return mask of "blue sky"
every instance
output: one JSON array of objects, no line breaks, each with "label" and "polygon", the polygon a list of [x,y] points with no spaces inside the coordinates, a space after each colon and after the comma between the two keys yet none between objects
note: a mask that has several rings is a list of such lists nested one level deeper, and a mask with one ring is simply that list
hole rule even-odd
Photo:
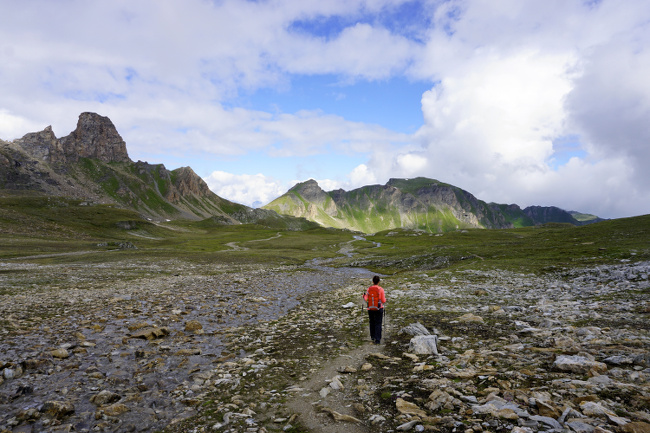
[{"label": "blue sky", "polygon": [[643,0],[614,1],[554,0],[417,0],[327,0],[212,0],[99,0],[91,2],[75,0],[0,0],[0,139],[11,140],[51,125],[59,138],[72,132],[80,112],[91,111],[110,117],[125,140],[131,159],[164,164],[169,169],[190,165],[219,196],[253,206],[267,203],[300,181],[315,178],[324,189],[351,189],[397,177],[425,176],[454,184],[489,202],[556,206],[612,218],[650,213],[650,80],[650,2]]}]

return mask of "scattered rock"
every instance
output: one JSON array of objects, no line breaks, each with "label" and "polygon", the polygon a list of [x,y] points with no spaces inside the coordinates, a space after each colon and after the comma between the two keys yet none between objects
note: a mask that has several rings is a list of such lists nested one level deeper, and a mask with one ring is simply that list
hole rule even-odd
[{"label": "scattered rock", "polygon": [[438,355],[438,351],[437,347],[438,337],[434,335],[417,335],[410,340],[409,347],[409,351],[417,355]]},{"label": "scattered rock", "polygon": [[90,401],[96,405],[101,406],[105,405],[119,401],[122,398],[117,394],[107,390],[102,390],[97,394],[91,397]]},{"label": "scattered rock", "polygon": [[191,332],[198,333],[202,331],[203,330],[203,326],[202,325],[199,321],[195,320],[190,320],[185,323],[185,328],[183,329],[187,332]]},{"label": "scattered rock", "polygon": [[57,401],[51,400],[45,402],[42,407],[41,412],[45,414],[60,420],[71,414],[75,413],[75,407],[71,402],[67,401]]},{"label": "scattered rock", "polygon": [[324,407],[320,410],[327,413],[329,413],[334,419],[334,420],[342,422],[348,422],[353,423],[360,424],[363,422],[362,421],[356,418],[349,415],[345,415],[337,412],[329,408],[325,407]]},{"label": "scattered rock", "polygon": [[471,322],[482,323],[485,321],[482,317],[475,315],[471,313],[466,313],[468,314],[463,315],[457,319],[460,322]]},{"label": "scattered rock", "polygon": [[425,335],[430,335],[430,333],[421,323],[417,322],[412,324],[411,324],[401,329],[400,328],[399,334],[407,334],[412,336]]},{"label": "scattered rock", "polygon": [[151,327],[149,328],[141,329],[131,334],[131,338],[140,338],[149,340],[153,340],[167,336],[170,332],[169,328],[163,327],[159,328],[155,327]]},{"label": "scattered rock", "polygon": [[55,358],[62,359],[68,358],[70,355],[68,351],[64,348],[58,348],[53,350],[49,353]]},{"label": "scattered rock", "polygon": [[398,411],[402,414],[409,415],[422,416],[420,417],[427,416],[427,412],[423,410],[413,403],[406,401],[399,397],[396,401],[396,407]]},{"label": "scattered rock", "polygon": [[559,355],[553,364],[553,368],[563,371],[569,371],[575,373],[583,374],[592,373],[592,375],[605,373],[607,370],[607,365],[603,363],[592,360],[582,356],[574,355],[575,356],[567,355]]}]

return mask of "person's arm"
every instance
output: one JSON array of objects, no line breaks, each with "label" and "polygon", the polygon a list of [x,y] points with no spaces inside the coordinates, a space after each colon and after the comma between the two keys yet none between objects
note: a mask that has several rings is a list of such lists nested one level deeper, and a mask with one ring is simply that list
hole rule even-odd
[{"label": "person's arm", "polygon": [[385,293],[384,289],[382,288],[380,292],[380,295],[382,304],[386,304],[386,300]]}]

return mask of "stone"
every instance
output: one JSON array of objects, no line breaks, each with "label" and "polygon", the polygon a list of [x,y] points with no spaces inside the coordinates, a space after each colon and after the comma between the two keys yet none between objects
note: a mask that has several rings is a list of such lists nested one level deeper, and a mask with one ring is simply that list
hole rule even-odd
[{"label": "stone", "polygon": [[417,355],[409,353],[403,353],[403,357],[410,359],[411,361],[415,363],[419,362],[419,359]]},{"label": "stone", "polygon": [[131,338],[140,338],[149,340],[153,340],[167,336],[170,332],[168,328],[164,327],[159,328],[155,327],[148,328],[142,329],[130,335]]},{"label": "stone", "polygon": [[409,345],[409,352],[413,353],[417,355],[439,355],[438,351],[437,346],[438,337],[434,335],[417,335],[410,340]]},{"label": "stone", "polygon": [[347,365],[347,366],[339,368],[337,371],[340,373],[356,373],[357,371],[357,369],[350,365]]},{"label": "stone", "polygon": [[531,415],[529,419],[535,421],[540,422],[552,428],[553,429],[561,430],[562,429],[562,425],[555,419],[551,417],[536,415],[532,416]]},{"label": "stone", "polygon": [[429,401],[426,405],[427,409],[435,412],[441,409],[452,410],[461,404],[461,402],[445,391],[437,389],[431,393],[429,397]]},{"label": "stone", "polygon": [[63,348],[58,348],[53,350],[49,353],[55,358],[62,359],[68,358],[70,356],[69,351]]},{"label": "stone", "polygon": [[612,411],[602,406],[600,403],[591,401],[584,401],[580,403],[580,409],[583,414],[587,416],[606,417],[608,414],[612,414]]},{"label": "stone", "polygon": [[127,327],[128,330],[132,332],[143,328],[151,327],[151,325],[146,322],[137,322],[139,323],[129,324]]},{"label": "stone", "polygon": [[591,360],[585,357],[576,355],[559,355],[553,363],[553,366],[556,370],[565,371],[581,374],[586,374],[590,373],[595,374],[604,374],[607,370],[607,364]]},{"label": "stone", "polygon": [[511,420],[517,420],[520,418],[516,411],[515,410],[510,408],[503,408],[505,409],[500,409],[496,411],[494,415],[499,418],[501,418]]},{"label": "stone", "polygon": [[642,422],[630,422],[619,428],[618,432],[625,433],[650,433],[650,423]]},{"label": "stone", "polygon": [[71,414],[75,413],[75,408],[73,404],[69,401],[59,401],[51,400],[45,402],[42,407],[41,412],[45,414],[53,417],[60,420]]},{"label": "stone", "polygon": [[425,411],[417,406],[416,404],[409,402],[401,398],[397,398],[396,403],[396,407],[399,412],[406,415],[425,416],[427,415]]},{"label": "stone", "polygon": [[536,403],[538,411],[540,416],[546,417],[550,417],[556,419],[560,417],[561,413],[552,403],[538,400],[537,399]]},{"label": "stone", "polygon": [[467,313],[467,314],[461,316],[457,319],[459,322],[482,323],[485,321],[482,317],[475,315],[471,313]]},{"label": "stone", "polygon": [[118,416],[126,412],[130,411],[129,407],[121,403],[115,403],[108,406],[102,407],[101,410],[105,415],[112,416]]},{"label": "stone", "polygon": [[329,413],[336,421],[347,422],[359,424],[363,423],[362,422],[362,421],[356,418],[349,415],[342,414],[331,409],[326,407],[324,407],[320,410],[323,412]]},{"label": "stone", "polygon": [[185,323],[185,328],[183,329],[187,332],[192,332],[197,333],[198,331],[202,331],[203,327],[201,323],[199,321],[195,320],[190,320]]},{"label": "stone", "polygon": [[90,401],[97,406],[101,406],[119,401],[122,398],[117,394],[108,390],[102,390],[97,394],[91,397]]},{"label": "stone", "polygon": [[413,420],[406,423],[399,425],[396,429],[399,431],[410,431],[414,427],[421,421],[417,420]]},{"label": "stone", "polygon": [[35,408],[28,408],[26,409],[22,409],[17,413],[16,418],[17,420],[22,421],[33,421],[39,419],[41,415],[39,411]]},{"label": "stone", "polygon": [[335,376],[330,382],[329,384],[330,388],[331,388],[335,390],[341,390],[345,389],[345,388],[340,379],[340,376]]},{"label": "stone", "polygon": [[565,424],[565,425],[570,428],[573,432],[580,433],[594,433],[596,428],[592,425],[581,421],[570,421]]},{"label": "stone", "polygon": [[412,336],[425,335],[431,335],[429,331],[421,323],[417,322],[404,327],[399,330],[399,334],[408,334]]}]

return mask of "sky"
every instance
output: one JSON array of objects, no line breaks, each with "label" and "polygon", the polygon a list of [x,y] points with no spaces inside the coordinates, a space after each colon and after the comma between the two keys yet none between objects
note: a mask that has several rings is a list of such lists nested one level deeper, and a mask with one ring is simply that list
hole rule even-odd
[{"label": "sky", "polygon": [[650,214],[650,1],[642,0],[129,0],[0,0],[0,139],[13,140],[51,125],[58,138],[74,131],[79,114],[88,110],[110,118],[126,143],[130,158],[173,168],[190,166],[218,196],[253,207],[268,203],[302,180],[315,179],[325,191],[385,183],[391,178],[428,177],[463,188],[485,202],[558,207],[613,218]]}]

